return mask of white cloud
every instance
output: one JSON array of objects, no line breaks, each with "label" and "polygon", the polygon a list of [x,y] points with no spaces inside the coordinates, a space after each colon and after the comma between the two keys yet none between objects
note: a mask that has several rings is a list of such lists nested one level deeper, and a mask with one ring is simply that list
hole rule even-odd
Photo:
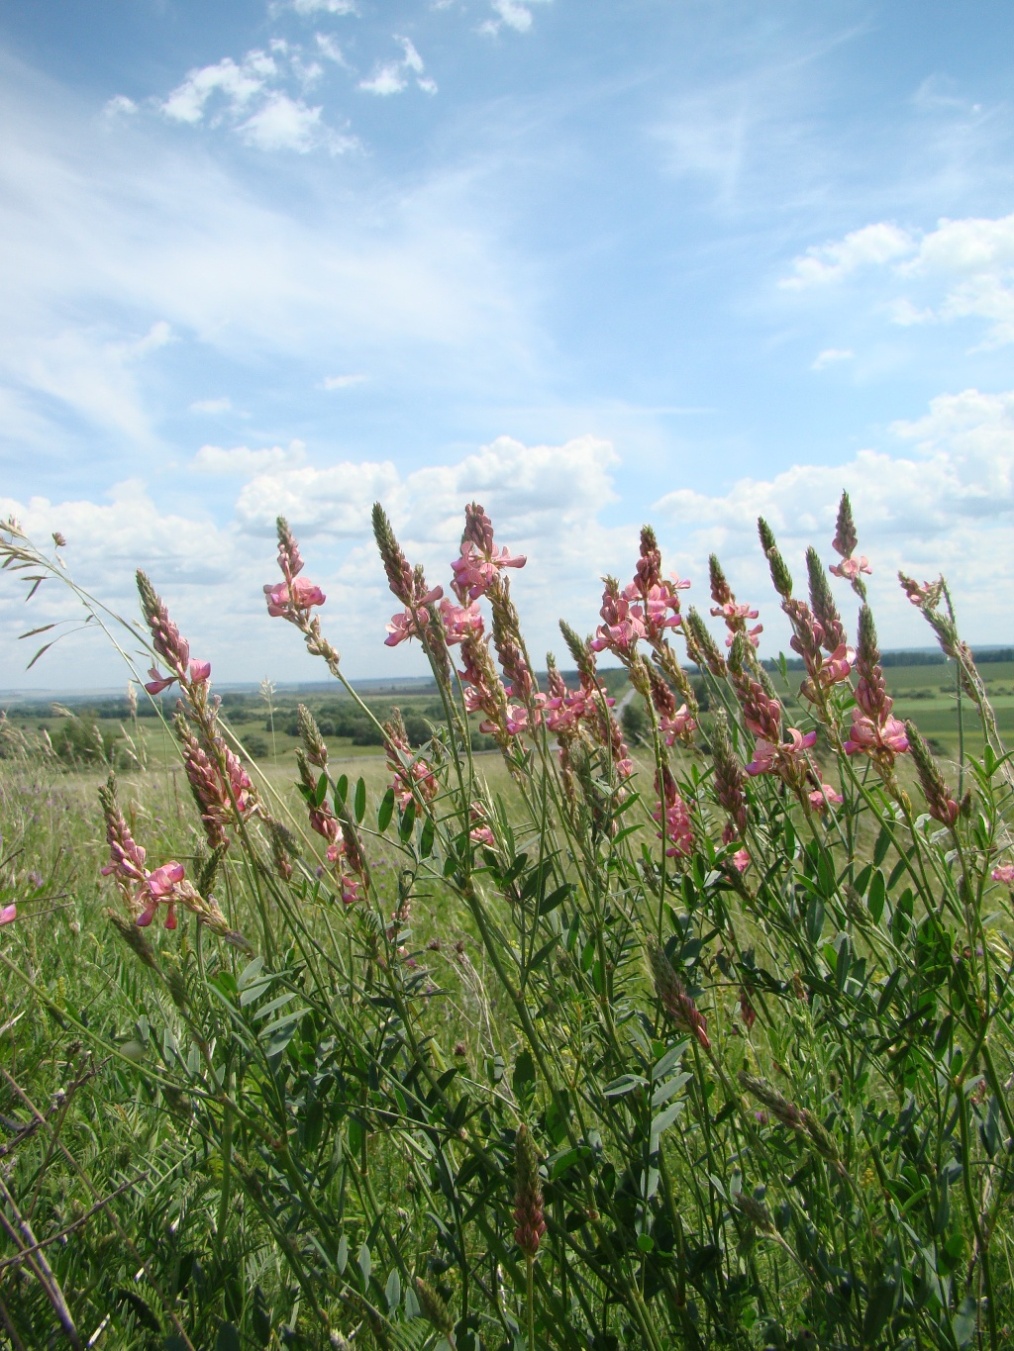
[{"label": "white cloud", "polygon": [[358,14],[358,8],[353,0],[291,0],[290,7],[294,12],[304,17],[325,14],[337,15],[341,16]]},{"label": "white cloud", "polygon": [[315,33],[315,43],[320,54],[328,60],[342,67],[346,67],[347,63],[339,45],[334,38],[327,34]]},{"label": "white cloud", "polygon": [[432,78],[424,76],[424,62],[413,42],[407,37],[395,35],[395,39],[402,47],[403,55],[399,60],[384,63],[378,66],[371,77],[360,81],[358,87],[365,92],[381,96],[389,96],[403,92],[407,88],[410,75],[415,77],[417,88],[429,94],[437,93],[437,84]]},{"label": "white cloud", "polygon": [[395,37],[402,46],[404,51],[404,65],[409,69],[418,74],[422,73],[424,69],[424,64],[422,59],[411,40],[406,37]]},{"label": "white cloud", "polygon": [[[323,674],[307,661],[288,627],[266,619],[260,587],[272,577],[274,518],[285,514],[301,543],[308,574],[330,597],[321,619],[354,677],[421,669],[414,648],[391,653],[383,647],[385,619],[394,609],[370,535],[370,505],[383,501],[409,561],[423,563],[431,584],[447,585],[467,502],[477,499],[492,517],[498,542],[529,556],[527,567],[510,578],[532,656],[562,649],[556,622],[562,615],[583,633],[596,625],[603,573],[632,576],[640,521],[606,526],[601,519],[607,507],[615,511],[619,457],[610,443],[587,435],[559,445],[528,445],[504,436],[453,463],[403,472],[390,462],[291,465],[301,450],[204,447],[204,469],[255,475],[239,489],[233,523],[222,527],[192,508],[185,513],[161,511],[137,481],[118,485],[108,503],[0,498],[0,518],[13,513],[39,541],[58,529],[68,537],[67,560],[79,580],[131,617],[137,612],[131,584],[135,565],[146,569],[199,656],[212,660],[215,679],[304,679]],[[768,480],[741,480],[722,496],[681,490],[661,498],[652,509],[666,567],[694,582],[686,601],[708,610],[707,555],[717,551],[737,594],[761,607],[768,652],[786,644],[787,635],[756,539],[756,516],[768,519],[801,591],[803,550],[812,542],[829,562],[836,506],[843,487],[851,493],[863,552],[872,562],[871,594],[883,646],[926,645],[932,638],[895,583],[898,566],[926,580],[942,570],[948,575],[964,634],[973,643],[1000,640],[995,621],[1014,608],[1008,541],[1014,505],[1014,390],[994,395],[968,390],[934,400],[923,418],[896,423],[891,430],[903,454],[867,449],[839,467],[799,465]],[[0,607],[0,688],[21,685],[28,653],[14,642],[20,629],[75,613],[58,589],[46,586],[29,614],[15,606]],[[97,659],[70,648],[65,658],[56,650],[32,673],[38,683],[82,685]],[[837,592],[845,622],[854,624],[855,600],[843,585]]]},{"label": "white cloud", "polygon": [[[756,520],[762,515],[772,526],[791,571],[802,573],[801,559],[806,546],[813,543],[830,562],[836,507],[843,488],[850,494],[859,530],[859,551],[869,556],[875,568],[871,590],[882,636],[888,645],[925,644],[932,639],[895,585],[898,568],[928,579],[942,570],[949,578],[969,640],[997,641],[995,619],[1014,607],[1009,541],[1014,507],[1014,391],[992,395],[970,390],[934,399],[925,418],[893,424],[891,431],[900,442],[913,444],[914,455],[863,449],[850,463],[834,466],[797,465],[769,480],[741,479],[722,497],[679,489],[654,504],[661,520],[676,532],[685,565],[694,577],[703,576],[707,553],[718,552],[735,589],[752,602],[770,596],[770,582],[756,543]],[[781,622],[770,598],[763,619],[778,634]],[[853,606],[850,597],[842,593],[843,612]]]},{"label": "white cloud", "polygon": [[106,115],[112,118],[120,116],[130,116],[138,113],[138,106],[136,102],[128,97],[121,95],[117,95],[107,101],[105,108]]},{"label": "white cloud", "polygon": [[842,281],[862,269],[877,275],[885,272],[888,286],[916,292],[924,303],[918,304],[909,294],[891,295],[883,307],[894,323],[903,326],[976,318],[987,322],[987,346],[1014,342],[1014,214],[998,218],[941,219],[935,229],[926,232],[908,231],[884,222],[866,226],[835,242],[812,248],[794,260],[792,273],[778,283],[785,289],[801,291]]},{"label": "white cloud", "polygon": [[818,372],[829,365],[854,360],[854,352],[850,349],[828,348],[818,353],[811,365],[811,369]]},{"label": "white cloud", "polygon": [[189,406],[189,411],[198,414],[216,415],[231,411],[232,407],[231,399],[227,396],[193,401]]},{"label": "white cloud", "polygon": [[388,63],[380,67],[370,78],[360,81],[358,87],[365,92],[385,97],[402,92],[407,86],[407,81],[401,63]]},{"label": "white cloud", "polygon": [[340,390],[350,388],[366,382],[368,378],[365,374],[357,373],[351,373],[324,377],[320,387],[328,391]]},{"label": "white cloud", "polygon": [[227,449],[209,444],[202,446],[194,457],[193,466],[198,472],[217,475],[239,475],[246,477],[301,466],[305,459],[305,443],[294,439],[286,449],[278,446],[256,450],[243,446]]},{"label": "white cloud", "polygon": [[543,2],[545,0],[527,0],[523,3],[519,0],[490,0],[491,7],[497,16],[496,20],[489,20],[481,25],[480,31],[495,34],[505,26],[517,32],[528,32],[533,23],[532,4]]},{"label": "white cloud", "polygon": [[78,416],[150,447],[153,435],[138,385],[137,373],[145,358],[173,341],[170,325],[160,319],[142,337],[113,337],[103,326],[68,327],[29,343],[10,337],[0,343],[0,374],[6,368],[9,380],[58,402]]},{"label": "white cloud", "polygon": [[[304,154],[320,147],[334,154],[353,148],[358,142],[348,134],[335,131],[324,123],[322,106],[311,107],[279,86],[285,82],[295,82],[303,92],[319,82],[325,71],[318,61],[304,62],[299,49],[280,39],[271,41],[271,55],[257,48],[248,52],[239,64],[231,58],[191,71],[183,82],[156,106],[168,120],[190,125],[228,126],[249,145],[266,152],[289,151]],[[318,45],[323,55],[341,61],[340,50],[329,48],[329,38],[318,36]]]},{"label": "white cloud", "polygon": [[240,66],[229,57],[215,64],[192,70],[185,79],[160,105],[165,116],[173,120],[195,125],[203,120],[209,102],[216,93],[222,95],[231,112],[242,112],[256,95],[263,91],[270,78],[278,72],[274,59],[259,50],[247,54]]},{"label": "white cloud", "polygon": [[793,273],[778,284],[786,289],[800,290],[842,280],[860,269],[884,264],[911,254],[916,249],[916,242],[911,233],[890,223],[881,222],[850,232],[841,240],[809,248],[804,255],[793,260]]},{"label": "white cloud", "polygon": [[239,132],[248,143],[267,151],[286,149],[304,153],[324,144],[333,154],[355,147],[355,138],[336,134],[321,123],[322,107],[309,107],[300,100],[293,100],[283,93],[275,91],[258,110],[238,126]]}]

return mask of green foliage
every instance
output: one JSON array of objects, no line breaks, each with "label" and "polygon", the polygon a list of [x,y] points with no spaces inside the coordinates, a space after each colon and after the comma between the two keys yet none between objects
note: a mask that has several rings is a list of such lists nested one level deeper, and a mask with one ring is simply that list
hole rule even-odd
[{"label": "green foliage", "polygon": [[[1014,1328],[1014,1111],[1014,914],[1003,868],[1011,861],[1012,767],[973,667],[962,682],[964,759],[957,769],[902,750],[869,640],[857,671],[832,669],[833,649],[807,655],[809,690],[771,680],[737,636],[728,675],[702,670],[688,696],[664,631],[629,649],[613,638],[617,671],[599,684],[593,651],[573,639],[581,674],[525,696],[523,643],[506,592],[492,588],[498,648],[518,692],[477,732],[436,635],[427,636],[439,698],[397,720],[352,692],[301,712],[298,792],[282,801],[230,761],[205,684],[186,684],[179,733],[199,810],[189,815],[175,775],[151,771],[104,793],[106,822],[14,737],[0,772],[0,909],[16,901],[19,915],[0,930],[0,1208],[9,1245],[0,1255],[0,1344],[144,1347],[602,1348],[1002,1348]],[[385,745],[389,776],[382,785],[331,759],[324,737],[369,735]],[[637,692],[616,727],[607,698],[628,686]],[[479,737],[501,753],[497,772],[471,755]],[[855,748],[866,716],[877,734],[869,754]],[[810,619],[785,601],[803,649]],[[385,565],[403,580],[388,526]],[[645,534],[639,576],[650,569],[654,536]],[[672,717],[697,691],[694,723]],[[622,731],[645,747],[629,765]],[[769,755],[755,729],[776,724]],[[162,929],[172,898],[179,927]]]}]

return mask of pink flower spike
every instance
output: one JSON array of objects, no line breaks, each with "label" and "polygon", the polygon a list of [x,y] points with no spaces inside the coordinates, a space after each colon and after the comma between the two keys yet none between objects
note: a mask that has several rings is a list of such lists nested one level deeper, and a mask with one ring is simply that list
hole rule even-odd
[{"label": "pink flower spike", "polygon": [[0,909],[0,926],[14,922],[17,918],[17,907],[14,902]]},{"label": "pink flower spike", "polygon": [[751,857],[746,847],[742,847],[732,855],[731,861],[736,870],[741,874],[745,872],[751,863]]},{"label": "pink flower spike", "polygon": [[[1005,864],[997,866],[992,872],[991,875],[992,880],[1003,883],[1009,886],[1014,886],[1014,864]],[[0,916],[0,923],[4,922],[1,914]]]},{"label": "pink flower spike", "polygon": [[195,659],[191,659],[188,668],[190,681],[195,684],[202,683],[209,679],[211,670],[211,663],[206,661],[202,662]]}]

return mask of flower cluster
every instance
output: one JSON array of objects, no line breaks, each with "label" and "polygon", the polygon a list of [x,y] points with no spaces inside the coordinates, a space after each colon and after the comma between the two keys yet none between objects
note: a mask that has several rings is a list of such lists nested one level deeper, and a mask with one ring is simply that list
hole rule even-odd
[{"label": "flower cluster", "polygon": [[211,663],[192,659],[188,642],[182,638],[177,627],[170,618],[167,609],[144,572],[139,570],[136,575],[144,615],[152,636],[152,645],[169,667],[170,675],[162,675],[155,664],[148,670],[152,680],[145,683],[145,689],[153,697],[178,681],[183,689],[206,685],[211,673]]},{"label": "flower cluster", "polygon": [[212,897],[204,898],[186,878],[184,866],[174,859],[150,871],[145,867],[146,851],[134,839],[117,802],[114,781],[111,775],[108,783],[99,790],[105,820],[110,862],[101,870],[104,875],[112,875],[137,927],[145,927],[151,924],[160,903],[166,906],[165,928],[177,928],[176,906],[180,905],[195,914],[215,931],[225,935],[228,931],[225,919]]}]

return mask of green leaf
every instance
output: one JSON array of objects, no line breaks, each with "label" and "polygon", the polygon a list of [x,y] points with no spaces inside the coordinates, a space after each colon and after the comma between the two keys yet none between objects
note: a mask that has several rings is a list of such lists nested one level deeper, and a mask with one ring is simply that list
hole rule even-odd
[{"label": "green leaf", "polygon": [[402,842],[404,843],[408,841],[412,834],[414,827],[416,815],[416,806],[414,801],[409,801],[402,815],[399,827],[399,835]]},{"label": "green leaf", "polygon": [[883,913],[886,897],[886,884],[883,873],[878,867],[873,874],[870,885],[867,903],[870,914],[875,924],[879,924]]},{"label": "green leaf", "polygon": [[421,831],[419,849],[421,858],[428,858],[432,852],[435,838],[435,826],[432,817],[427,816]]},{"label": "green leaf", "polygon": [[393,816],[394,804],[394,789],[389,786],[381,802],[378,812],[378,830],[381,834],[386,830]]},{"label": "green leaf", "polygon": [[348,1243],[346,1235],[342,1234],[339,1241],[336,1253],[336,1264],[340,1275],[344,1275],[348,1259]]},{"label": "green leaf", "polygon": [[816,947],[819,942],[824,923],[825,913],[824,901],[818,896],[812,896],[806,910],[805,921],[806,934],[811,946]]},{"label": "green leaf", "polygon": [[219,1327],[215,1345],[215,1351],[241,1351],[241,1343],[239,1333],[235,1326],[230,1322],[223,1322]]},{"label": "green leaf", "polygon": [[323,804],[327,796],[329,785],[326,771],[322,771],[317,782],[313,797],[313,805],[318,808]]},{"label": "green leaf", "polygon": [[385,1299],[387,1303],[389,1314],[393,1315],[400,1303],[401,1297],[401,1280],[397,1268],[393,1268],[388,1277],[385,1287]]},{"label": "green leaf", "polygon": [[642,1076],[628,1073],[620,1076],[604,1087],[602,1091],[604,1096],[609,1098],[623,1096],[647,1085],[648,1081]]},{"label": "green leaf", "polygon": [[512,1078],[512,1086],[515,1095],[524,1106],[534,1096],[536,1085],[535,1063],[531,1052],[527,1049],[523,1049],[517,1057]]},{"label": "green leaf", "polygon": [[363,1277],[364,1286],[368,1286],[372,1270],[372,1259],[369,1247],[364,1241],[359,1251],[357,1259],[358,1265]]},{"label": "green leaf", "polygon": [[873,857],[874,865],[878,867],[882,864],[891,846],[892,841],[890,832],[887,826],[885,824],[881,828],[874,846]]},{"label": "green leaf", "polygon": [[882,1280],[874,1286],[868,1299],[863,1325],[863,1342],[867,1345],[873,1344],[893,1311],[896,1297],[896,1288],[894,1282]]},{"label": "green leaf", "polygon": [[356,823],[361,824],[365,816],[367,797],[365,780],[360,776],[356,785],[354,803],[354,814]]},{"label": "green leaf", "polygon": [[541,916],[548,915],[572,895],[575,889],[572,883],[566,883],[555,889],[550,895],[543,897],[539,904],[538,913]]},{"label": "green leaf", "polygon": [[658,1146],[658,1139],[666,1129],[673,1124],[684,1109],[684,1102],[680,1100],[672,1103],[652,1118],[650,1129],[650,1152],[654,1153]]}]

